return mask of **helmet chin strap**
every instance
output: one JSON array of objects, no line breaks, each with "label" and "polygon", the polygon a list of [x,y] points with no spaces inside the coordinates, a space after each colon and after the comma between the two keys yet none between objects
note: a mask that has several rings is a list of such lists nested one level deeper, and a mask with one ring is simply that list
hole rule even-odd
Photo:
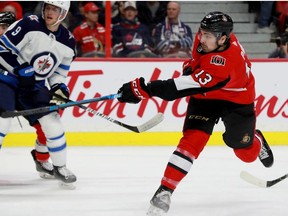
[{"label": "helmet chin strap", "polygon": [[61,17],[65,17],[65,13],[64,15],[65,12],[62,8],[59,16],[56,22],[52,25],[51,26],[53,27],[60,23],[64,20],[63,18],[59,19]]}]

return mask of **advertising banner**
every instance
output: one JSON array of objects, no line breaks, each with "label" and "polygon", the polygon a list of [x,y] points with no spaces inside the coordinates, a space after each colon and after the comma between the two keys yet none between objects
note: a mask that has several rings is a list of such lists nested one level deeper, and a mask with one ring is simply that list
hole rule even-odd
[{"label": "advertising banner", "polygon": [[[151,60],[129,59],[125,60],[121,59],[108,60],[90,59],[79,59],[72,63],[67,82],[71,92],[70,100],[82,100],[117,93],[118,89],[125,83],[130,81],[138,77],[144,77],[146,82],[158,79],[167,79],[180,76],[182,69],[182,61],[178,60]],[[255,106],[257,114],[257,127],[263,131],[282,134],[288,132],[287,116],[288,118],[287,99],[287,81],[288,75],[287,70],[288,66],[288,62],[281,61],[277,62],[273,61],[255,61],[252,65],[252,71],[255,77],[256,83],[256,97]],[[187,98],[183,98],[168,102],[156,97],[148,100],[144,100],[138,104],[121,104],[116,99],[92,103],[85,105],[99,112],[125,123],[133,125],[139,125],[148,120],[158,112],[162,112],[165,117],[164,121],[150,130],[148,132],[181,133],[183,123],[187,104]],[[110,122],[98,116],[94,116],[78,107],[70,107],[61,112],[62,121],[66,131],[67,132],[77,133],[81,132],[94,133],[128,132],[128,130]],[[35,131],[26,122],[23,118],[19,118],[22,124],[22,129],[15,118],[11,130],[12,133],[24,133]],[[221,121],[215,126],[215,132],[221,133],[225,130]]]}]

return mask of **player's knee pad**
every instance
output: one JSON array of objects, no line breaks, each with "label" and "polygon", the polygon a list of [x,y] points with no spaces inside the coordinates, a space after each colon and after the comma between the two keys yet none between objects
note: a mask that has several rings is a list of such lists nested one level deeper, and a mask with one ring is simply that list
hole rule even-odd
[{"label": "player's knee pad", "polygon": [[210,135],[203,131],[197,130],[187,130],[183,132],[183,136],[180,141],[177,148],[188,152],[196,159],[197,159],[199,155],[202,151],[207,143],[209,139]]},{"label": "player's knee pad", "polygon": [[2,143],[4,138],[8,132],[11,125],[12,119],[13,118],[1,118],[0,116],[0,149],[2,145]]},{"label": "player's knee pad", "polygon": [[39,119],[38,120],[41,125],[41,127],[46,138],[46,141],[49,152],[55,152],[60,151],[65,148],[66,148],[66,141],[63,127],[61,123],[59,114],[57,112],[53,112],[46,115],[44,116]]},{"label": "player's knee pad", "polygon": [[261,146],[258,140],[256,139],[254,139],[254,142],[249,147],[238,149],[234,149],[234,152],[237,157],[243,161],[247,163],[250,163],[256,160],[259,154]]}]

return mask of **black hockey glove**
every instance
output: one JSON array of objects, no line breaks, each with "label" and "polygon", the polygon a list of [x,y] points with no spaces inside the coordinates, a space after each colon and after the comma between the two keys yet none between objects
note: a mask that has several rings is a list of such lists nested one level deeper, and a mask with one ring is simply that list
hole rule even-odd
[{"label": "black hockey glove", "polygon": [[130,82],[123,84],[123,85],[118,91],[118,93],[122,93],[122,96],[119,98],[118,99],[120,102],[135,103],[135,104],[140,102],[143,99],[152,97],[149,89],[145,83],[145,81],[143,77],[140,78],[137,78],[134,80]]},{"label": "black hockey glove", "polygon": [[193,71],[192,70],[192,65],[191,67],[192,59],[187,59],[189,60],[184,61],[182,67],[182,75],[185,76],[191,75]]},{"label": "black hockey glove", "polygon": [[[51,104],[54,104],[59,105],[64,103],[67,102],[68,99],[70,95],[70,91],[66,84],[62,83],[57,83],[52,86],[50,91],[60,96],[60,97],[53,96],[51,100],[50,101]],[[63,99],[59,98],[62,97]]]},{"label": "black hockey glove", "polygon": [[21,88],[25,88],[25,89],[29,88],[33,88],[35,84],[35,72],[33,67],[31,66],[27,63],[27,62],[15,68],[13,72],[14,72],[14,74],[18,76],[19,83],[19,87]]}]

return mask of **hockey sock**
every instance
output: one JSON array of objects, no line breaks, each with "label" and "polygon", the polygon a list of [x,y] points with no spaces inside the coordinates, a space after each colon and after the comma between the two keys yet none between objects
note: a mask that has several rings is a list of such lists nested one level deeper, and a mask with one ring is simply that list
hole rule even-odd
[{"label": "hockey sock", "polygon": [[48,161],[50,156],[48,152],[43,153],[36,151],[35,154],[37,161]]},{"label": "hockey sock", "polygon": [[40,124],[38,123],[36,123],[36,124],[32,126],[36,129],[37,139],[42,145],[46,145],[46,138],[44,133],[42,129]]},{"label": "hockey sock", "polygon": [[46,146],[46,138],[44,133],[42,129],[40,124],[38,123],[37,123],[32,126],[36,129],[37,139],[35,146],[36,152],[35,150],[35,154],[37,161],[48,161],[50,156],[48,150]]},{"label": "hockey sock", "polygon": [[1,149],[3,141],[5,137],[8,132],[11,125],[12,119],[10,118],[4,118],[0,117],[0,149]]},{"label": "hockey sock", "polygon": [[165,170],[164,175],[161,181],[161,185],[163,185],[172,190],[174,190],[180,182],[186,175],[189,171],[193,163],[194,159],[196,159],[199,155],[208,141],[210,135],[204,132],[197,130],[188,130],[184,132],[183,131],[183,135],[177,148],[173,153],[170,158]]},{"label": "hockey sock", "polygon": [[251,146],[250,146],[246,148],[238,149],[234,149],[234,152],[237,157],[243,161],[247,163],[250,163],[256,160],[259,154],[261,147],[261,143],[258,136],[254,136],[254,140]]},{"label": "hockey sock", "polygon": [[41,125],[41,127],[46,137],[46,142],[50,157],[54,166],[58,166],[60,167],[65,165],[66,163],[67,155],[67,151],[66,147],[67,147],[66,141],[65,134],[62,123],[61,123],[59,114],[56,112],[52,112],[48,114],[38,119],[38,120]]}]

